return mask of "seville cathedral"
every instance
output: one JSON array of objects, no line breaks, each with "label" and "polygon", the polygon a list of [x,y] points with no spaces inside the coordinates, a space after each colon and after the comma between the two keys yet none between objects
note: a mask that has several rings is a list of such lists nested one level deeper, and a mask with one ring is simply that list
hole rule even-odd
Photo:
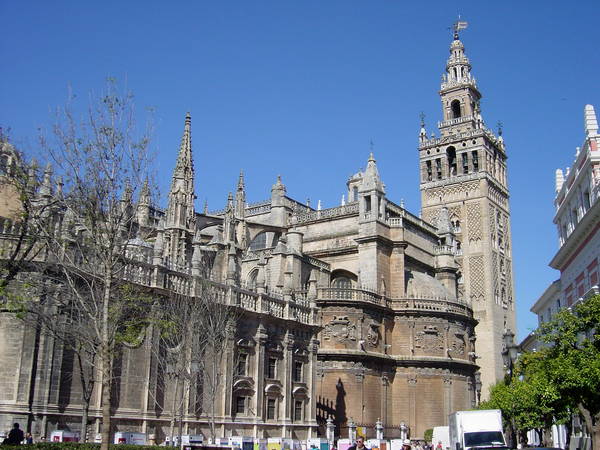
[{"label": "seville cathedral", "polygon": [[[336,428],[336,437],[347,437],[349,423],[363,428],[368,438],[375,436],[375,423],[381,421],[386,439],[400,436],[401,425],[412,439],[423,438],[426,429],[446,424],[450,412],[473,408],[487,393],[488,387],[503,376],[503,332],[515,329],[511,237],[504,139],[485,127],[480,104],[481,95],[459,36],[455,33],[439,92],[443,110],[437,133],[428,134],[423,123],[418,136],[421,212],[410,212],[387,196],[373,153],[367,159],[365,168],[348,178],[345,204],[324,210],[287,197],[284,181],[278,176],[265,202],[247,203],[243,174],[223,210],[196,212],[190,114],[186,116],[166,210],[151,206],[143,192],[133,205],[137,227],[147,231],[128,243],[128,280],[157,291],[171,290],[188,296],[200,262],[207,254],[212,262],[208,279],[222,294],[223,301],[242,312],[228,354],[220,360],[227,367],[216,407],[217,436],[282,437],[300,439],[325,436],[325,422],[330,416]],[[8,430],[15,421],[38,437],[59,429],[81,432],[81,391],[76,366],[60,341],[0,311],[0,430]],[[123,348],[113,408],[113,431],[142,431],[162,442],[169,433],[172,386],[166,386],[160,407],[155,406],[160,374],[154,361],[152,333],[147,333],[138,346]],[[185,434],[210,434],[205,407],[190,394],[182,421]],[[94,391],[87,433],[98,433],[100,418],[100,389]],[[16,225],[3,208],[0,229],[4,256]],[[10,144],[3,143],[3,167],[10,166]],[[44,193],[56,192],[56,186],[47,185]]]}]

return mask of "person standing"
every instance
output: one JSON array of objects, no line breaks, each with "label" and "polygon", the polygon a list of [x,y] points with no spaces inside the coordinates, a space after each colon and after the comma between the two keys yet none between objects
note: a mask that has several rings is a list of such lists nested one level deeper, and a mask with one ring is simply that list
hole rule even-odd
[{"label": "person standing", "polygon": [[20,445],[21,443],[24,439],[24,434],[20,427],[19,423],[14,423],[13,427],[10,431],[8,436],[4,443],[8,445]]},{"label": "person standing", "polygon": [[367,448],[364,443],[364,439],[362,436],[358,436],[356,440],[355,444],[349,447],[348,450],[371,450]]}]

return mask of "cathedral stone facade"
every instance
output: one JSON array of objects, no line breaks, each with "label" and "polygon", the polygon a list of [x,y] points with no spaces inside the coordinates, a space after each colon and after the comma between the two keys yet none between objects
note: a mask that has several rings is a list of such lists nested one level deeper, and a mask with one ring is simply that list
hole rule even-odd
[{"label": "cathedral stone facade", "polygon": [[[388,197],[372,153],[364,169],[347,179],[347,203],[325,210],[290,198],[280,177],[272,186],[269,200],[249,205],[241,173],[235,194],[229,194],[225,210],[196,212],[190,115],[187,119],[165,211],[151,206],[144,189],[133,208],[141,235],[129,243],[127,279],[160,292],[170,290],[188,296],[196,279],[207,278],[220,293],[220,299],[243,313],[226,356],[221,359],[226,374],[216,406],[217,433],[223,436],[287,437],[301,439],[325,435],[325,421],[331,416],[338,436],[345,437],[352,422],[372,438],[376,421],[382,421],[386,437],[398,437],[405,426],[411,438],[422,438],[426,428],[446,424],[449,412],[471,408],[477,403],[480,367],[484,387],[502,376],[501,345],[503,328],[514,328],[506,157],[503,141],[484,126],[479,105],[480,96],[460,39],[455,35],[441,90],[443,113],[439,137],[428,137],[422,126],[419,143],[423,215],[414,215]],[[0,313],[0,428],[18,420],[39,437],[55,429],[80,430],[81,391],[72,355],[54,338]],[[114,413],[114,431],[143,431],[161,441],[168,434],[171,392],[167,386],[157,407],[159,370],[153,360],[153,333],[148,331],[139,346],[123,348]],[[184,432],[209,434],[207,414],[190,398],[183,419]],[[7,213],[0,224],[5,253],[16,225]],[[100,392],[95,393],[88,432],[98,430],[100,417]],[[41,187],[47,196],[51,185]]]}]

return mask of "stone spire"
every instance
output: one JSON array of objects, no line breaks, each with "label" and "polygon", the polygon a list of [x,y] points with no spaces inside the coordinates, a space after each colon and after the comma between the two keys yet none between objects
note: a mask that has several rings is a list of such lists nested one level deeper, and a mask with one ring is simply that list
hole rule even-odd
[{"label": "stone spire", "polygon": [[425,115],[422,111],[420,114],[420,125],[419,140],[420,142],[424,142],[427,138],[427,132],[425,126]]},{"label": "stone spire", "polygon": [[277,178],[276,182],[272,187],[272,194],[276,193],[281,196],[285,196],[286,190],[285,185],[283,184],[281,179],[281,175],[278,175]]},{"label": "stone spire", "polygon": [[53,192],[51,179],[52,171],[51,165],[52,164],[48,163],[45,169],[43,179],[39,191],[39,195],[43,198],[47,199],[51,197]]},{"label": "stone spire", "polygon": [[132,209],[132,199],[133,189],[128,178],[125,182],[125,184],[120,202],[122,210],[127,216],[130,216]]},{"label": "stone spire", "polygon": [[170,192],[169,193],[165,228],[178,228],[192,230],[194,217],[194,201],[195,197],[194,184],[194,173],[191,140],[191,117],[188,112],[185,119],[184,131],[176,164],[173,174]]},{"label": "stone spire", "polygon": [[385,192],[384,186],[380,178],[377,167],[375,158],[372,152],[371,152],[368,160],[363,179],[363,186],[361,191],[370,190],[376,190],[381,192]]},{"label": "stone spire", "polygon": [[139,205],[150,206],[150,193],[149,182],[148,178],[146,178],[143,185],[142,189],[140,192],[139,200],[138,203]]},{"label": "stone spire", "polygon": [[244,217],[245,213],[246,196],[245,192],[244,177],[243,171],[240,171],[237,188],[235,196],[235,213],[236,217]]},{"label": "stone spire", "polygon": [[139,196],[137,208],[137,219],[140,226],[149,226],[150,204],[150,191],[148,177],[145,180]]}]

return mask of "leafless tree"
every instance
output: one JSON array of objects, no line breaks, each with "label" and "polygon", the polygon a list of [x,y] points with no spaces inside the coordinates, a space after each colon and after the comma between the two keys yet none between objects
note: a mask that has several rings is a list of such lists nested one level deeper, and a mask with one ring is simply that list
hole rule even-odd
[{"label": "leafless tree", "polygon": [[120,344],[136,338],[143,328],[150,309],[151,299],[146,293],[126,281],[125,272],[128,261],[126,256],[131,240],[137,235],[133,200],[147,178],[150,167],[149,142],[149,127],[139,133],[135,125],[133,98],[130,93],[121,93],[115,82],[109,80],[105,92],[100,95],[91,95],[89,108],[79,119],[72,102],[57,111],[55,124],[49,134],[42,133],[40,141],[42,150],[50,157],[56,176],[61,177],[56,191],[50,197],[56,220],[36,223],[36,230],[47,248],[46,274],[51,271],[64,294],[54,297],[53,308],[60,313],[73,317],[80,325],[80,332],[71,331],[66,335],[84,348],[79,355],[89,354],[86,363],[98,369],[101,386],[102,430],[102,448],[107,450],[110,438],[111,386],[113,379],[113,357]]},{"label": "leafless tree", "polygon": [[[207,412],[209,420],[212,441],[216,436],[215,426],[216,422],[216,405],[227,368],[226,355],[231,352],[236,328],[240,318],[240,311],[225,303],[223,298],[211,283],[203,282],[198,287],[198,296],[205,304],[205,311],[203,315],[203,328],[200,333],[201,337],[201,352],[198,360],[200,371],[204,398],[209,409]],[[233,371],[237,364],[235,359],[231,362],[232,366],[228,368]]]},{"label": "leafless tree", "polygon": [[[202,409],[202,414],[206,414],[210,425],[211,439],[215,438],[215,425],[217,411],[215,407],[226,367],[225,354],[239,320],[239,312],[237,308],[227,303],[224,288],[200,277],[196,277],[194,296],[173,295],[163,300],[159,308],[156,322],[159,326],[159,342],[154,348],[155,357],[158,363],[158,368],[174,387],[171,409],[171,419],[170,436],[174,440],[177,415],[182,418],[184,414],[185,403],[193,400],[197,408]],[[177,434],[181,437],[181,425]]]}]

